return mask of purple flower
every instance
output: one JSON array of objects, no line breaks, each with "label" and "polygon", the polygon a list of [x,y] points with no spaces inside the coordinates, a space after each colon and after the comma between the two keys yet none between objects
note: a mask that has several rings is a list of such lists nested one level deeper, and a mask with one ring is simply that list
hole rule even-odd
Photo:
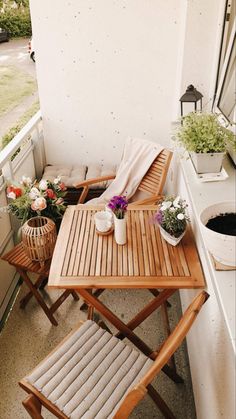
[{"label": "purple flower", "polygon": [[109,201],[108,206],[116,216],[116,217],[121,219],[124,218],[124,215],[127,209],[128,203],[128,202],[125,196],[115,196]]},{"label": "purple flower", "polygon": [[159,210],[155,215],[155,221],[159,222],[157,223],[161,225],[163,220],[163,215],[161,210]]}]

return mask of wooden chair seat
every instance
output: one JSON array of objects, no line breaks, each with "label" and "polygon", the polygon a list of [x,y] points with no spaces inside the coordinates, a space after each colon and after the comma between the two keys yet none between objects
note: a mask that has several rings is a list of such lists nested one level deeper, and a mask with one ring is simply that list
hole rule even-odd
[{"label": "wooden chair seat", "polygon": [[83,418],[86,412],[86,418],[112,418],[118,409],[130,387],[138,382],[140,377],[149,369],[153,362],[144,355],[126,345],[120,340],[101,328],[94,321],[88,320],[66,340],[61,347],[48,358],[25,379],[62,411],[67,416],[73,419]]},{"label": "wooden chair seat", "polygon": [[190,328],[202,306],[209,296],[204,291],[194,299],[175,329],[162,346],[155,360],[153,361],[138,351],[132,348],[100,327],[91,320],[87,320],[81,327],[70,334],[33,372],[28,375],[19,383],[30,395],[23,403],[32,418],[38,419],[42,418],[41,411],[41,404],[45,406],[59,418],[86,419],[127,418],[135,406],[148,392],[166,418],[175,418],[172,413],[161,397],[150,384],[179,346]]}]

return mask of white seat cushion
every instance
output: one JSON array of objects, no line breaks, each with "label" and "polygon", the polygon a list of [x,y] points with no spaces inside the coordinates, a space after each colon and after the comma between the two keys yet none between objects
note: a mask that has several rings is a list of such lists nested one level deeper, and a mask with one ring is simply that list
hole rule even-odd
[{"label": "white seat cushion", "polygon": [[61,181],[65,183],[66,187],[72,187],[77,183],[84,181],[85,179],[87,168],[85,165],[74,166],[72,165],[53,165],[49,166],[46,166],[43,175],[43,179],[46,179],[53,182],[58,175],[61,179]]},{"label": "white seat cushion", "polygon": [[25,379],[30,383],[65,414],[72,419],[99,419],[112,418],[118,409],[128,390],[134,386],[151,366],[153,361],[99,327],[95,322],[88,320],[76,331],[52,354]]},{"label": "white seat cushion", "polygon": [[[87,180],[100,177],[103,176],[114,175],[115,177],[117,168],[113,165],[106,165],[92,164],[88,166],[88,170],[86,176]],[[112,181],[104,181],[90,186],[91,189],[106,189],[111,182]]]}]

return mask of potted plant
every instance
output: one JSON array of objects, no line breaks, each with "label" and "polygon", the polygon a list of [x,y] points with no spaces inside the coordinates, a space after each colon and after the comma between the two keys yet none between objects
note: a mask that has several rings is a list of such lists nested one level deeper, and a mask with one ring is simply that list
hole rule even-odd
[{"label": "potted plant", "polygon": [[115,239],[117,244],[122,245],[126,243],[126,222],[125,215],[127,210],[128,202],[125,196],[114,196],[109,202],[107,206],[113,213],[114,215],[114,227]]},{"label": "potted plant", "polygon": [[189,218],[186,212],[187,205],[185,201],[178,196],[176,197],[166,197],[162,202],[157,212],[154,217],[154,221],[159,225],[160,232],[164,239],[171,245],[176,246],[180,241],[184,235],[186,230],[187,225],[187,221],[189,221]]},{"label": "potted plant", "polygon": [[197,173],[216,173],[221,171],[223,158],[228,145],[235,143],[233,132],[221,125],[216,114],[210,113],[192,112],[182,118],[182,124],[177,133],[177,141],[189,152]]}]

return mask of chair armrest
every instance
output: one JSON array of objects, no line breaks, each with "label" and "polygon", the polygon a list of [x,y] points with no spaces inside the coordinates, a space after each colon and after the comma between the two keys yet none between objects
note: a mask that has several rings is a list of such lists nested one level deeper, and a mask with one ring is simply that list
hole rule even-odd
[{"label": "chair armrest", "polygon": [[141,200],[135,201],[129,204],[130,206],[133,205],[149,205],[154,204],[161,200],[162,198],[163,200],[163,195],[154,195],[149,198],[148,198]]},{"label": "chair armrest", "polygon": [[88,186],[94,184],[109,180],[111,180],[115,178],[115,175],[107,175],[109,176],[104,176],[96,178],[86,180],[72,186],[76,187],[74,188],[79,188]]}]

